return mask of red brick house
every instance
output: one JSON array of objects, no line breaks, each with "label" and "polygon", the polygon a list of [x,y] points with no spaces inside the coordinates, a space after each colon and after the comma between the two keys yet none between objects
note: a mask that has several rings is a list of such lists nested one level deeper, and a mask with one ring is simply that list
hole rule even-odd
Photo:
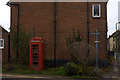
[{"label": "red brick house", "polygon": [[56,3],[52,2],[9,2],[8,5],[10,6],[11,10],[11,34],[13,28],[19,31],[19,25],[23,26],[22,30],[23,30],[27,33],[33,32],[33,29],[36,36],[40,34],[41,34],[41,36],[46,42],[45,41],[46,46],[45,48],[45,52],[44,57],[45,55],[45,60],[49,62],[53,62],[54,58],[56,58],[57,62],[56,62],[59,66],[59,63],[64,63],[65,61],[69,61],[71,57],[68,49],[66,43],[65,39],[65,35],[72,33],[72,30],[75,29],[75,31],[81,30],[80,31],[84,41],[95,46],[94,40],[95,42],[95,36],[88,33],[94,32],[97,28],[100,34],[98,37],[99,42],[100,40],[99,49],[99,61],[102,63],[104,63],[106,59],[107,53],[107,23],[106,8],[107,2],[88,2],[90,3],[84,2],[60,2]]},{"label": "red brick house", "polygon": [[[3,27],[0,26],[0,53],[2,53],[2,58],[1,59],[2,59],[2,64],[5,64],[8,63],[8,47],[9,47],[9,44],[8,44],[9,43],[9,40],[8,40],[9,34],[8,31],[5,30]],[[1,54],[0,55],[1,55]],[[1,56],[0,57],[1,57]]]}]

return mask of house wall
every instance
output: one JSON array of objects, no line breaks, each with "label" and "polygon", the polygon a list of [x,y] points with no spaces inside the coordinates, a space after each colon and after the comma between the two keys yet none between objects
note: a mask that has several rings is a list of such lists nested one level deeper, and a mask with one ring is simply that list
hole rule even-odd
[{"label": "house wall", "polygon": [[[51,3],[46,2],[46,3],[39,2],[35,3],[34,2],[30,3],[28,2],[26,3],[22,2],[24,3],[19,3],[20,5],[20,17],[19,21],[21,28],[21,30],[23,30],[27,33],[31,33],[36,35],[34,36],[39,36],[43,38],[45,41],[45,59],[49,60],[53,60],[54,55],[53,51],[54,51],[54,13],[55,6],[54,8],[54,3],[51,2]],[[57,60],[67,60],[71,59],[69,50],[68,49],[66,44],[65,37],[73,32],[72,30],[75,29],[76,33],[79,29],[84,41],[87,42],[88,37],[87,36],[87,3],[85,2],[76,2],[78,3],[72,2],[73,3],[65,2],[66,3],[61,2],[60,3],[56,3],[56,43],[56,52]],[[99,51],[99,58],[100,60],[104,60],[106,59],[107,49],[107,33],[106,8],[106,3],[98,3],[101,4],[101,17],[99,18],[93,18],[92,15],[92,4],[99,4],[90,2],[89,5],[89,31],[94,33],[97,28],[99,33],[100,31],[100,36],[99,34],[98,39],[100,42],[99,47],[98,45]],[[12,34],[12,29],[16,29],[17,25],[17,7],[15,6],[11,6],[11,32]],[[95,42],[94,44],[95,39],[95,35],[90,35],[90,44],[95,46]]]},{"label": "house wall", "polygon": [[[107,15],[106,10],[107,10],[106,7],[106,3],[91,3],[93,2],[89,3],[90,7],[89,5],[89,19],[90,17],[89,21],[90,25],[89,24],[90,32],[95,32],[96,28],[100,34],[98,36],[98,41],[100,41],[98,45],[98,48],[99,52],[98,50],[99,58],[100,59],[105,59],[106,58],[107,50],[107,22],[106,24],[107,20],[106,22],[107,18],[106,13]],[[92,4],[100,4],[101,6],[101,17],[99,18],[93,18],[92,15]],[[95,42],[94,44],[95,39],[95,35],[90,35],[90,44],[94,45],[95,47]]]},{"label": "house wall", "polygon": [[2,28],[2,39],[4,39],[4,48],[2,50],[2,62],[3,64],[7,64],[8,62],[8,32]]},{"label": "house wall", "polygon": [[[2,49],[0,49],[0,67],[2,67],[2,60],[3,62],[2,57]],[[2,39],[2,27],[0,25],[0,39]]]},{"label": "house wall", "polygon": [[[114,51],[116,48],[116,37],[113,42],[113,37],[112,37],[109,39],[110,51]],[[113,45],[115,45],[114,49],[113,46]]]}]

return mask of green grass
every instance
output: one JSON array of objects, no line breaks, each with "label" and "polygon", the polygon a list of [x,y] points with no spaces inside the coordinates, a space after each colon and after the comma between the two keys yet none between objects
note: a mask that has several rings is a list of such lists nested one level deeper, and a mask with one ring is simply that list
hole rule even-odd
[{"label": "green grass", "polygon": [[[15,66],[17,65],[12,66],[14,65],[4,65],[3,68],[2,72],[5,73],[9,73],[22,74],[35,74],[48,75],[59,75],[64,76],[65,75],[65,71],[64,67],[52,68],[44,68],[46,69],[42,71],[38,71],[30,70],[29,67],[30,66],[20,65]],[[12,68],[14,69],[11,69]]]},{"label": "green grass", "polygon": [[[21,74],[33,74],[46,75],[53,75],[66,76],[67,75],[65,69],[65,67],[50,68],[46,68],[42,71],[37,71],[31,70],[30,71],[29,66],[24,65],[20,65],[6,64],[8,65],[3,65],[2,70],[3,73],[8,73]],[[98,78],[96,74],[96,76],[94,75],[90,75],[91,74],[93,73],[89,73],[89,75],[76,75],[72,76],[71,77],[75,79],[85,78],[89,79],[87,78]],[[99,72],[102,73],[104,73],[102,72],[106,70],[106,68],[102,68],[104,69],[100,69],[103,70]]]},{"label": "green grass", "polygon": [[89,76],[83,75],[85,76],[81,75],[75,75],[71,77],[74,79],[78,79],[85,78],[83,79],[95,78],[100,78],[96,76]]}]

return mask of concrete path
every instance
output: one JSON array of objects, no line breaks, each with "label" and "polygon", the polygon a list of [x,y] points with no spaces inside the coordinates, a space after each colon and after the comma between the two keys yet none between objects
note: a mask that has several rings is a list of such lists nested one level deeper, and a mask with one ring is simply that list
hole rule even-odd
[{"label": "concrete path", "polygon": [[112,78],[114,80],[115,79],[116,80],[120,80],[120,74],[119,76],[120,72],[119,70],[120,68],[120,62],[115,62],[113,69],[109,72],[108,72],[101,76],[104,78]]}]

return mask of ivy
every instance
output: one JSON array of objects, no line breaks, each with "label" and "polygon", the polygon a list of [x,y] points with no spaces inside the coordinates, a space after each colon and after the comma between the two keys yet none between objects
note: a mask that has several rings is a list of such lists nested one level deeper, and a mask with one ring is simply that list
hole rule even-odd
[{"label": "ivy", "polygon": [[[31,34],[26,34],[24,30],[21,30],[21,27],[18,28],[20,28],[19,31],[19,40],[17,45],[17,32],[17,31],[13,29],[11,35],[12,49],[12,63],[25,64],[29,64],[29,39],[32,37]],[[17,47],[18,45],[18,62],[17,60],[16,53],[17,55],[16,51],[17,53]]]}]

